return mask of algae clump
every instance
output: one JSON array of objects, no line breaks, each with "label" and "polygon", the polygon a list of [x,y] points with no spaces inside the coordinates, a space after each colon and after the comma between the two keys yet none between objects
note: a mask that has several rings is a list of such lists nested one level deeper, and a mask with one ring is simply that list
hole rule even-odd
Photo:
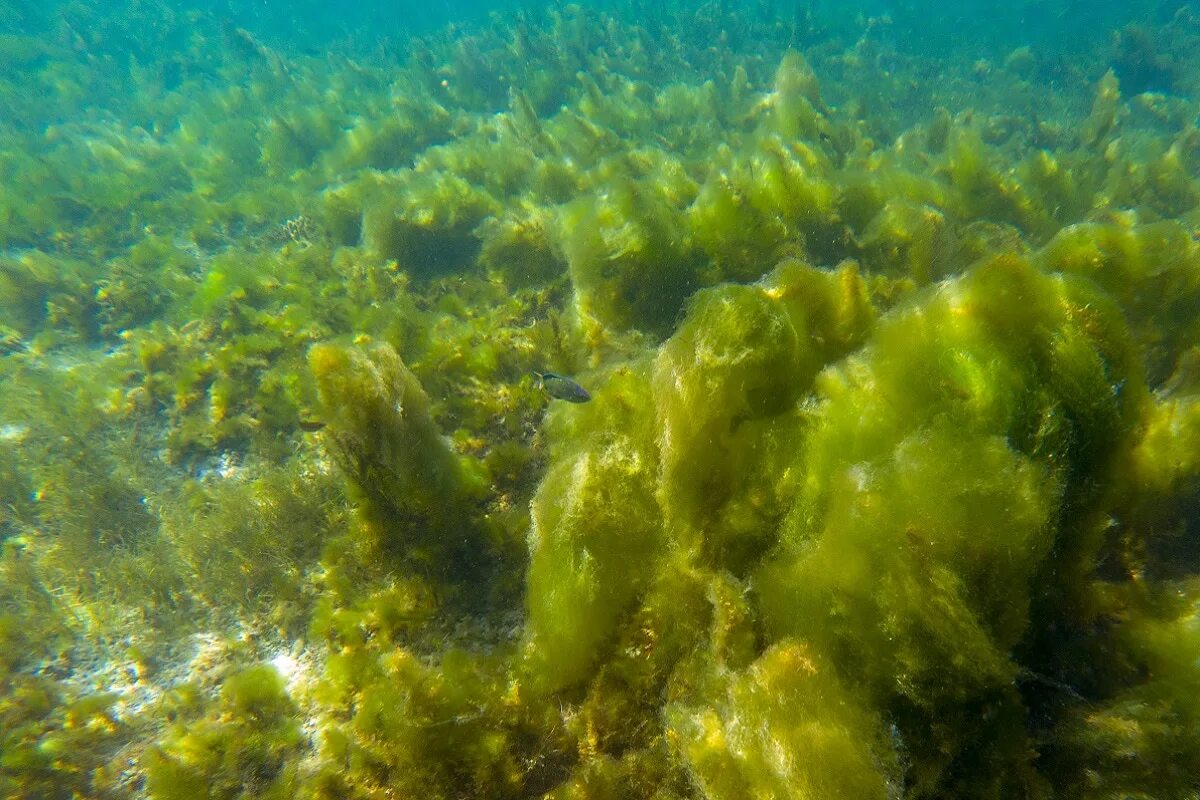
[{"label": "algae clump", "polygon": [[610,645],[622,614],[646,586],[663,541],[654,489],[657,466],[656,453],[644,427],[649,396],[644,365],[634,365],[613,376],[580,417],[577,444],[558,456],[542,481],[533,500],[529,539],[530,561],[527,583],[527,624],[524,637],[531,678],[542,690],[555,690],[574,685],[590,675],[606,645]]},{"label": "algae clump", "polygon": [[[1033,43],[1003,62],[972,52],[913,57],[900,47],[911,11],[824,28],[834,4],[816,4],[786,21],[716,3],[692,10],[590,11],[574,4],[408,41],[402,53],[279,47],[196,14],[145,26],[137,8],[107,18],[82,3],[40,35],[5,37],[0,130],[0,307],[0,795],[124,797],[140,785],[149,797],[452,798],[1187,797],[1196,790],[1200,473],[1200,248],[1194,240],[1200,152],[1187,68],[1172,71],[1173,97],[1150,93],[1131,56],[1197,61],[1187,13],[1153,31],[1174,40],[1152,51],[1137,30],[1066,65]],[[581,376],[596,399],[580,408],[551,403],[527,375],[548,369]],[[166,59],[115,57],[121,28],[161,36]]]},{"label": "algae clump", "polygon": [[492,546],[476,512],[482,493],[480,472],[454,452],[430,416],[430,401],[417,378],[390,347],[379,344],[369,350],[327,344],[312,347],[308,360],[317,383],[333,454],[358,498],[364,539],[370,549],[418,567],[439,581],[452,582],[480,575]]},{"label": "algae clump", "polygon": [[[803,487],[781,529],[780,547],[755,577],[765,622],[773,634],[805,642],[888,712],[908,759],[910,789],[918,795],[961,791],[983,771],[993,792],[1037,791],[1041,783],[1019,734],[1026,711],[1012,685],[1019,673],[1016,648],[1033,626],[1060,626],[1101,544],[1094,528],[1072,514],[1130,440],[1145,395],[1120,314],[1086,283],[1039,273],[1017,258],[1000,256],[882,321],[870,346],[819,380],[820,402],[805,450]],[[1061,577],[1039,592],[1034,582],[1045,574]],[[989,723],[968,722],[987,706]],[[1058,603],[1036,603],[1041,591]]]},{"label": "algae clump", "polygon": [[[293,796],[297,785],[296,766],[290,759],[303,747],[303,737],[296,715],[296,708],[289,697],[282,676],[270,665],[254,665],[231,675],[223,682],[219,701],[209,714],[176,724],[159,743],[144,756],[148,796],[157,800],[183,800],[187,798],[238,798],[247,797],[284,798]],[[185,706],[180,710],[186,714],[196,714]]]}]

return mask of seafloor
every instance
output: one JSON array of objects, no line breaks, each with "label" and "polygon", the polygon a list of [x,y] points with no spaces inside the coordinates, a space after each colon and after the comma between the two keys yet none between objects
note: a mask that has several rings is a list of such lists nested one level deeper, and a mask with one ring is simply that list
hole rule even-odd
[{"label": "seafloor", "polygon": [[[782,17],[722,5],[650,19],[563,6],[377,47],[290,48],[200,15],[145,21],[164,6],[134,3],[123,20],[73,5],[38,31],[0,35],[0,798],[306,799],[1195,798],[1200,790],[1200,137],[1200,20],[1188,8],[1099,34],[1072,53],[1043,42],[982,55],[962,46],[927,55],[904,48],[897,18],[864,16],[831,31],[803,13]],[[569,374],[591,391],[590,403],[554,401],[531,373]],[[142,58],[121,43],[140,30],[158,49]]]}]

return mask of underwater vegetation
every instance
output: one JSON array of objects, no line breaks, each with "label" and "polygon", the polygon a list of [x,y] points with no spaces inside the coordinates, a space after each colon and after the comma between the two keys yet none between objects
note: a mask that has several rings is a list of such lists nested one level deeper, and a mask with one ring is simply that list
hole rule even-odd
[{"label": "underwater vegetation", "polygon": [[[52,110],[24,99],[0,126],[0,795],[16,798],[489,798],[738,800],[742,798],[1192,798],[1200,760],[1200,146],[1192,100],[1200,30],[1188,12],[1119,31],[1070,69],[1035,45],[947,64],[898,50],[881,18],[846,36],[710,6],[674,29],[569,6],[413,40],[405,54],[293,54],[240,29],[157,34],[179,47],[131,68],[132,94],[92,78],[77,49],[14,34],[0,50],[57,100]],[[0,97],[29,97],[6,67]]]}]

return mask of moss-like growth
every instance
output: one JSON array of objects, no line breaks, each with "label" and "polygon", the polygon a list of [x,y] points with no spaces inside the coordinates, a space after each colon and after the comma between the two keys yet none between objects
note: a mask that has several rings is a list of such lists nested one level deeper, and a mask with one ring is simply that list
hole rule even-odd
[{"label": "moss-like growth", "polygon": [[39,798],[67,798],[75,796],[100,796],[110,788],[103,768],[115,754],[126,731],[112,708],[117,698],[113,694],[69,695],[53,680],[42,677],[19,676],[12,679],[0,675],[0,690],[4,691],[0,704],[0,790],[7,796],[24,800]]},{"label": "moss-like growth", "polygon": [[[58,328],[73,339],[87,341],[94,339],[98,332],[97,308],[92,295],[94,288],[87,270],[77,262],[57,258],[40,251],[26,251],[19,259],[0,258],[0,302],[6,310],[4,321],[21,338],[31,339],[45,327]],[[45,335],[47,345],[62,336]]]},{"label": "moss-like growth", "polygon": [[307,579],[308,570],[316,563],[324,542],[333,535],[340,535],[346,523],[338,518],[337,503],[342,483],[328,471],[318,472],[305,462],[298,462],[293,470],[272,471],[254,476],[255,467],[228,462],[218,466],[206,481],[161,500],[162,536],[170,540],[176,557],[196,588],[195,598],[223,615],[238,608],[238,613],[264,615],[273,627],[295,637],[307,627],[312,601],[312,588]]},{"label": "moss-like growth", "polygon": [[[668,707],[670,737],[689,764],[690,773],[707,799],[722,800],[755,796],[786,798],[854,797],[867,799],[892,797],[901,785],[899,763],[879,718],[839,682],[836,672],[801,643],[785,642],[773,647],[744,672],[732,672],[709,666],[701,673],[703,705],[674,704]],[[739,724],[742,719],[755,719],[756,725]]]},{"label": "moss-like growth", "polygon": [[578,420],[572,421],[574,446],[557,457],[533,500],[525,646],[529,674],[536,687],[552,690],[572,686],[587,678],[616,633],[619,619],[646,586],[664,542],[654,486],[659,464],[646,423],[650,402],[647,369],[644,364],[625,368],[612,376]]},{"label": "moss-like growth", "polygon": [[[295,47],[200,16],[74,4],[52,19],[20,3],[0,51],[0,535],[0,794],[23,798],[76,796],[376,798],[383,796],[681,800],[726,797],[1185,797],[1197,770],[1195,617],[1200,449],[1197,208],[1200,143],[1189,98],[1197,43],[1187,15],[1064,60],[1036,43],[999,62],[974,45],[930,58],[901,49],[912,14],[837,22],[832,3],[785,21],[718,2],[698,10],[594,11],[571,5],[406,41],[401,56],[355,45]],[[547,397],[530,372],[573,374],[594,398],[572,406]],[[1169,54],[1174,96],[1142,93]]]},{"label": "moss-like growth", "polygon": [[[692,245],[679,217],[681,196],[689,191],[665,182],[642,186],[624,179],[605,187],[601,195],[582,199],[565,206],[560,224],[578,311],[589,328],[597,326],[621,330],[633,327],[661,334],[668,331],[685,299],[702,284],[703,261]],[[668,173],[667,180],[678,179]]]},{"label": "moss-like growth", "polygon": [[[1015,258],[1000,258],[882,322],[870,348],[818,382],[822,401],[805,454],[804,486],[781,532],[781,551],[761,570],[756,583],[767,625],[777,635],[797,636],[846,677],[875,695],[892,712],[914,792],[962,791],[980,769],[990,776],[994,789],[1039,786],[1026,750],[1014,737],[1024,713],[1013,687],[1013,650],[1031,625],[1031,581],[1048,569],[1060,575],[1086,572],[1100,544],[1095,535],[1064,523],[1063,497],[1075,503],[1134,429],[1143,395],[1120,318],[1086,284],[1042,276]],[[995,711],[990,725],[966,725],[982,703]],[[1054,625],[1052,618],[1032,620],[1037,625]]]},{"label": "moss-like growth", "polygon": [[1200,750],[1193,732],[1200,719],[1196,698],[1200,689],[1200,673],[1194,656],[1200,646],[1194,611],[1197,588],[1194,579],[1172,587],[1170,595],[1136,598],[1130,608],[1133,617],[1120,626],[1112,641],[1132,663],[1120,665],[1138,670],[1146,678],[1119,692],[1099,706],[1073,710],[1062,727],[1061,737],[1048,748],[1057,768],[1056,777],[1065,795],[1085,797],[1118,797],[1138,794],[1151,785],[1159,797],[1185,797],[1191,790],[1200,761]]},{"label": "moss-like growth", "polygon": [[482,491],[479,469],[454,453],[430,416],[430,402],[419,382],[391,347],[377,344],[369,351],[329,344],[312,348],[309,361],[321,395],[327,434],[334,454],[358,499],[363,539],[372,551],[409,563],[439,580],[452,582],[477,578],[487,565],[492,546],[477,513]]},{"label": "moss-like growth", "polygon": [[293,796],[298,783],[294,758],[305,744],[294,706],[286,691],[284,681],[275,669],[267,665],[257,665],[230,675],[222,685],[219,699],[210,713],[172,727],[160,741],[143,756],[149,797],[164,800],[182,800],[186,798],[285,798]]},{"label": "moss-like growth", "polygon": [[794,409],[825,362],[859,344],[871,326],[873,311],[858,273],[850,264],[835,272],[823,272],[796,262],[785,262],[756,286],[720,286],[699,293],[690,304],[686,318],[660,350],[655,363],[654,386],[662,465],[658,496],[681,541],[701,531],[708,560],[739,572],[759,558],[771,541],[771,531],[795,486],[786,468],[790,447],[797,447]]}]

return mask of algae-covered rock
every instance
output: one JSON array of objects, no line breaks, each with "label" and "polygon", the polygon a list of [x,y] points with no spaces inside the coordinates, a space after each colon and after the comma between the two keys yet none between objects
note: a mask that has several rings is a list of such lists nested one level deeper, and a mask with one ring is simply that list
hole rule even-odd
[{"label": "algae-covered rock", "polygon": [[598,326],[623,330],[631,327],[662,334],[669,329],[685,299],[701,285],[702,258],[695,250],[679,215],[679,199],[672,187],[659,183],[641,186],[627,179],[613,181],[596,197],[583,198],[565,206],[560,220],[561,238],[575,292],[578,312],[589,328]]},{"label": "algae-covered rock", "polygon": [[770,110],[769,121],[770,128],[785,139],[816,138],[822,130],[823,108],[818,80],[807,60],[797,50],[789,50],[782,58],[774,76],[774,91],[765,101]]},{"label": "algae-covered rock", "polygon": [[[78,4],[0,42],[0,796],[711,800],[741,798],[1192,797],[1198,770],[1196,629],[1200,545],[1200,134],[1191,97],[1195,21],[1185,11],[1151,32],[1128,28],[1108,47],[1059,58],[1043,44],[1020,48],[998,69],[997,52],[910,53],[911,9],[855,20],[833,6],[803,3],[790,20],[764,4],[707,3],[701,10],[568,6],[366,48],[353,36],[333,47],[271,43],[202,14],[138,24],[150,10],[99,11]],[[530,371],[572,374],[593,394],[590,403],[561,404],[539,389]],[[160,48],[131,59],[114,43],[151,30]],[[276,661],[272,667],[229,668],[235,655],[204,644],[237,639],[237,664]],[[17,3],[17,29],[44,15]]]},{"label": "algae-covered rock", "polygon": [[587,416],[575,423],[575,444],[558,455],[544,478],[533,501],[529,539],[530,561],[527,581],[525,651],[530,677],[537,687],[552,690],[570,686],[587,678],[618,631],[618,622],[649,581],[664,542],[661,518],[654,492],[658,466],[656,447],[645,422],[650,400],[645,366],[628,368],[611,378],[603,390],[596,393]]},{"label": "algae-covered rock", "polygon": [[[1039,274],[1020,259],[1002,257],[942,286],[880,322],[869,348],[821,376],[797,501],[781,529],[781,547],[759,572],[754,583],[769,632],[805,641],[846,679],[893,710],[892,723],[908,758],[910,789],[918,794],[965,791],[967,775],[983,769],[993,791],[1039,790],[1040,781],[1018,734],[1024,711],[1012,686],[1017,670],[1013,650],[1032,625],[1053,625],[1054,619],[1031,617],[1032,581],[1039,575],[1077,576],[1088,571],[1100,543],[1093,533],[1064,524],[1064,497],[1079,499],[1127,440],[1140,412],[1139,376],[1119,315],[1085,283]],[[988,724],[967,723],[985,705],[991,710]],[[1080,590],[1080,583],[1063,583],[1062,593]]]},{"label": "algae-covered rock", "polygon": [[510,287],[536,286],[555,281],[566,274],[566,265],[552,238],[554,226],[549,214],[543,211],[520,209],[481,226],[480,234],[482,239],[480,262],[492,275],[503,278]]},{"label": "algae-covered rock", "polygon": [[700,292],[691,300],[685,319],[659,351],[655,362],[654,387],[662,470],[658,489],[660,501],[675,529],[672,536],[684,542],[701,531],[708,560],[740,572],[769,546],[775,525],[795,487],[795,473],[787,468],[799,438],[795,408],[826,361],[860,342],[874,318],[861,278],[851,266],[825,272],[797,262],[786,262],[754,286],[724,285]]},{"label": "algae-covered rock", "polygon": [[1159,385],[1174,370],[1177,359],[1200,338],[1200,324],[1194,311],[1200,301],[1200,246],[1186,227],[1174,221],[1140,224],[1136,214],[1118,214],[1106,224],[1084,223],[1065,227],[1036,254],[1037,261],[1045,269],[1087,276],[1119,302],[1130,322],[1145,359],[1148,380]]},{"label": "algae-covered rock", "polygon": [[[1200,630],[1196,617],[1197,587],[1194,577],[1182,582],[1167,584],[1164,591],[1140,591],[1125,605],[1126,618],[1107,641],[1109,662],[1098,665],[1104,672],[1134,672],[1136,679],[1100,702],[1072,709],[1047,747],[1053,778],[1063,798],[1187,797],[1194,791],[1195,777],[1200,767],[1200,745],[1194,733],[1200,721],[1200,665]],[[1110,658],[1119,651],[1120,659]]]},{"label": "algae-covered rock", "polygon": [[907,275],[922,286],[966,265],[947,262],[953,258],[952,236],[947,229],[945,215],[933,207],[893,201],[888,203],[871,221],[860,237],[864,260],[871,269],[895,275]]},{"label": "algae-covered rock", "polygon": [[[763,535],[769,534],[772,510],[778,514],[773,475],[758,473],[756,467],[771,448],[781,446],[782,430],[763,421],[786,412],[807,388],[819,363],[810,341],[805,318],[792,318],[785,307],[758,286],[725,286],[701,292],[691,303],[685,322],[661,349],[655,363],[654,387],[660,428],[658,436],[663,459],[659,490],[663,505],[677,524],[709,532],[705,541],[719,553],[718,561],[738,565],[764,550]],[[760,504],[759,510],[726,508],[734,497],[743,505],[747,492]],[[730,525],[727,517],[749,516]]]},{"label": "algae-covered rock", "polygon": [[763,276],[768,267],[786,255],[802,255],[809,251],[830,257],[834,241],[841,233],[835,205],[836,191],[829,179],[833,166],[820,150],[802,141],[798,141],[765,132],[754,138],[751,144],[735,154],[727,145],[717,149],[708,177],[688,211],[687,220],[692,238],[714,264],[708,273],[719,280],[753,280]]},{"label": "algae-covered rock", "polygon": [[148,796],[157,800],[183,800],[187,798],[233,798],[250,796],[284,799],[293,795],[298,784],[295,757],[304,743],[295,707],[278,672],[269,665],[253,665],[229,676],[223,683],[219,699],[211,709],[179,709],[195,719],[175,724],[155,747],[148,750],[144,757]]},{"label": "algae-covered rock", "polygon": [[490,548],[483,529],[475,514],[481,490],[478,473],[455,454],[430,417],[430,402],[418,380],[389,346],[377,345],[368,351],[329,344],[316,346],[309,352],[309,363],[317,382],[333,452],[358,500],[364,535],[370,547],[384,554],[414,563],[444,581],[477,574]]},{"label": "algae-covered rock", "polygon": [[351,203],[362,209],[360,236],[372,258],[381,262],[394,261],[411,275],[425,279],[468,270],[473,264],[481,246],[473,231],[483,218],[497,209],[496,202],[488,193],[459,176],[436,171],[419,173],[409,171],[396,176],[389,174],[371,174],[359,180],[351,191],[327,194],[327,210],[344,240],[351,241],[355,238]]},{"label": "algae-covered rock", "polygon": [[689,772],[705,798],[712,800],[734,800],[747,797],[806,798],[850,797],[868,799],[894,797],[901,783],[898,759],[881,719],[840,681],[834,669],[802,643],[786,640],[772,647],[748,668],[738,673],[708,665],[703,678],[703,706],[673,703],[667,707],[668,737],[688,763]]}]

